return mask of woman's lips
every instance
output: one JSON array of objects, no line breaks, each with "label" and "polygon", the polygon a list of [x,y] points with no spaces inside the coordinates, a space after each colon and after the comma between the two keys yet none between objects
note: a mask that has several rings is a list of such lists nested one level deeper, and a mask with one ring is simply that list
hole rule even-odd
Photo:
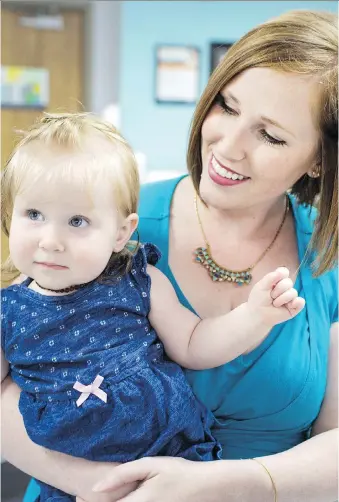
[{"label": "woman's lips", "polygon": [[[247,181],[251,178],[249,178],[239,174],[232,170],[223,166],[215,159],[213,154],[208,165],[208,172],[211,179],[216,183],[220,185],[227,186],[231,186],[238,185]],[[244,179],[233,179],[230,177],[228,178],[223,176],[216,171],[216,169],[223,170],[223,172],[228,171],[232,176],[235,175],[238,177],[242,177]]]}]

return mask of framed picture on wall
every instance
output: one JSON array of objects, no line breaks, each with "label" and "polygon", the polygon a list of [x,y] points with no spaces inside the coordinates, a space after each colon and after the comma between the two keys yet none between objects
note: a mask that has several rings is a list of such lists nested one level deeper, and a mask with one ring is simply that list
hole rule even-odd
[{"label": "framed picture on wall", "polygon": [[219,42],[221,43],[213,42],[210,46],[210,72],[211,74],[218,65],[226,53],[228,49],[232,46],[233,43],[227,43]]},{"label": "framed picture on wall", "polygon": [[188,104],[196,102],[199,94],[199,60],[200,52],[198,48],[189,46],[169,45],[159,45],[155,48],[156,53],[155,57],[156,61],[155,76],[155,101],[158,103],[167,103]]}]

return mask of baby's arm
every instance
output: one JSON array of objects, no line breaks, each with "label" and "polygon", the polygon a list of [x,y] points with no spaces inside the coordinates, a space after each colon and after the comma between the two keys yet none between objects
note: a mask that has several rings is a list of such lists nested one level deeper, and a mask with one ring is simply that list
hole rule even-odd
[{"label": "baby's arm", "polygon": [[248,301],[227,314],[212,318],[202,320],[190,311],[181,305],[169,280],[156,267],[148,266],[148,272],[152,279],[151,292],[151,310],[149,316],[150,321],[163,343],[168,356],[182,366],[193,369],[204,369],[219,366],[228,362],[262,342],[275,324],[286,321],[301,311],[304,305],[304,300],[297,297],[297,293],[292,287],[292,282],[288,277],[288,270],[284,268],[278,269],[271,274],[266,275],[263,279],[256,284],[252,290]]}]

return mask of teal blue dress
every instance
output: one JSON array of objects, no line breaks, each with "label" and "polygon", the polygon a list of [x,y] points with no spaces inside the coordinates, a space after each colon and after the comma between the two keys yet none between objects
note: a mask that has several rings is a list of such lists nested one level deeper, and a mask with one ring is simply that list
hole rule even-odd
[{"label": "teal blue dress", "polygon": [[[295,198],[290,197],[295,222],[299,259],[302,264],[296,282],[299,293],[306,301],[306,308],[292,320],[274,327],[263,343],[251,352],[215,369],[198,371],[186,370],[187,377],[195,393],[206,406],[213,411],[216,418],[216,426],[212,432],[223,445],[223,459],[242,459],[279,453],[295,446],[309,437],[312,425],[318,414],[325,394],[329,343],[330,324],[338,320],[338,291],[337,270],[330,271],[318,278],[312,277],[309,261],[304,260],[306,250],[310,240],[315,214],[314,210],[297,204]],[[154,243],[163,252],[158,266],[171,281],[182,304],[194,311],[177,284],[168,264],[170,205],[175,188],[181,178],[149,184],[142,187],[139,211],[140,219],[139,231],[141,241]],[[31,482],[23,502],[33,502],[38,492],[37,485]]]}]

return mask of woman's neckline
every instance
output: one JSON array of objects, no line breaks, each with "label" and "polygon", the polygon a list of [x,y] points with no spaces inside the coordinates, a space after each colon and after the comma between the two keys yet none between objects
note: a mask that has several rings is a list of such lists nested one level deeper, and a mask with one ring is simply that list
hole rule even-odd
[{"label": "woman's neckline", "polygon": [[[167,214],[168,212],[169,223],[166,230],[165,242],[166,254],[164,253],[166,261],[167,274],[175,287],[178,296],[182,304],[191,310],[196,315],[200,318],[200,317],[187,298],[184,294],[180,286],[175,277],[169,264],[169,254],[170,232],[170,223],[172,204],[175,192],[182,181],[190,175],[184,175],[177,179],[173,187],[171,195],[168,201]],[[303,263],[305,252],[303,248],[300,236],[300,232],[306,233],[302,227],[298,210],[296,198],[288,192],[287,194],[289,199],[295,230],[295,236],[297,244],[299,265],[296,276],[295,284],[300,290],[302,285],[302,270],[305,268]]]}]

